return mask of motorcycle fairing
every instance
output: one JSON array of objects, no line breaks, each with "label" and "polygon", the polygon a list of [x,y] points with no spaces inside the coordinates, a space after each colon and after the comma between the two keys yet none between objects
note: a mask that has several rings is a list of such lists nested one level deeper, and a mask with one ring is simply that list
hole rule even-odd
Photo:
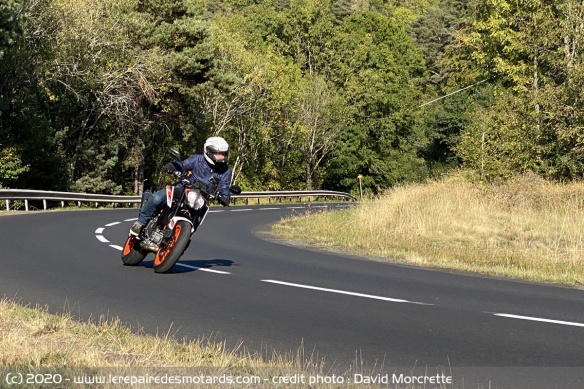
[{"label": "motorcycle fairing", "polygon": [[168,226],[168,230],[172,230],[178,221],[183,220],[188,222],[191,226],[191,234],[194,233],[195,229],[195,228],[192,221],[189,219],[184,217],[178,216],[174,216],[169,222],[167,226]]},{"label": "motorcycle fairing", "polygon": [[174,186],[168,185],[166,187],[166,195],[167,205],[170,209],[172,207],[172,203],[174,191]]}]

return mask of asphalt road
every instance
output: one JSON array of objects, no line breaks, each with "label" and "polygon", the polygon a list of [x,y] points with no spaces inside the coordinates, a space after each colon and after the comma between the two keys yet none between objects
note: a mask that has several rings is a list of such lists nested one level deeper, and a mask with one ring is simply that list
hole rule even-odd
[{"label": "asphalt road", "polygon": [[584,290],[517,282],[388,264],[347,255],[281,244],[265,238],[269,225],[286,215],[305,211],[297,206],[214,208],[195,235],[188,250],[170,274],[155,274],[152,269],[152,254],[138,267],[122,266],[120,251],[136,210],[120,210],[45,212],[0,217],[0,296],[49,307],[54,312],[67,311],[80,318],[119,317],[124,323],[151,333],[170,333],[180,339],[209,339],[269,356],[272,350],[324,362],[327,371],[342,374],[359,371],[380,374],[423,369],[429,373],[446,370],[455,381],[443,387],[485,388],[584,388]]}]

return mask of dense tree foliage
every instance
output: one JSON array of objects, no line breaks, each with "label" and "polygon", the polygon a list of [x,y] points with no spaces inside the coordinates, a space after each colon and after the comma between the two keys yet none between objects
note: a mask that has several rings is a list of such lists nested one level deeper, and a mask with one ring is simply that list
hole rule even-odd
[{"label": "dense tree foliage", "polygon": [[581,89],[584,78],[582,52],[584,5],[574,0],[529,0],[520,2],[485,0],[89,0],[0,0],[0,186],[110,193],[140,193],[145,185],[156,187],[167,177],[159,173],[171,145],[187,153],[200,150],[207,135],[223,135],[232,145],[231,161],[235,180],[246,190],[320,188],[358,192],[360,180],[366,192],[377,193],[398,183],[421,180],[464,165],[486,180],[528,170],[547,177],[564,180],[579,178],[584,174],[584,142]]},{"label": "dense tree foliage", "polygon": [[505,176],[528,170],[556,179],[572,179],[581,177],[583,173],[582,103],[581,92],[583,69],[582,46],[584,19],[584,4],[573,0],[558,1],[536,0],[513,2],[485,0],[476,2],[468,22],[460,35],[461,49],[454,58],[465,64],[466,70],[459,72],[468,79],[475,77],[496,77],[494,95],[489,104],[479,108],[457,147],[459,154],[466,164],[480,171],[482,177]]}]

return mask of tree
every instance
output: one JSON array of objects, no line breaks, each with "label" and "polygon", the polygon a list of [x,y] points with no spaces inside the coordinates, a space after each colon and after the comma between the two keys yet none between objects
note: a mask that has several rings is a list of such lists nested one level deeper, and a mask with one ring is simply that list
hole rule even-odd
[{"label": "tree", "polygon": [[15,43],[15,41],[21,38],[23,33],[22,26],[25,16],[25,8],[26,10],[25,2],[21,0],[5,0],[0,3],[0,61],[5,54]]},{"label": "tree", "polygon": [[14,182],[22,173],[26,173],[31,167],[27,165],[24,165],[20,157],[20,152],[14,147],[0,148],[0,188],[10,187],[12,182]]},{"label": "tree", "polygon": [[405,32],[405,28],[390,17],[371,12],[362,12],[345,19],[336,32],[329,49],[321,58],[324,71],[341,92],[351,109],[350,114],[351,120],[338,146],[333,152],[328,166],[327,183],[341,189],[349,190],[358,188],[357,175],[365,176],[363,184],[375,193],[400,182],[418,180],[427,174],[420,152],[427,142],[416,117],[419,94],[416,90],[416,83],[424,74],[424,67],[421,55]]},{"label": "tree", "polygon": [[[584,174],[582,159],[582,137],[577,129],[581,127],[582,102],[576,91],[581,89],[582,60],[580,45],[582,38],[583,13],[582,4],[567,0],[562,1],[532,0],[519,3],[488,0],[476,6],[472,21],[460,35],[461,50],[453,60],[462,69],[464,64],[474,64],[465,75],[485,77],[485,71],[481,75],[476,69],[488,69],[487,75],[497,75],[500,82],[496,96],[502,99],[492,107],[499,109],[494,124],[500,127],[498,141],[506,150],[518,150],[529,155],[522,157],[521,169],[528,169],[546,176],[561,179],[570,179]],[[478,161],[472,159],[474,154],[460,146],[459,152],[464,155],[468,164],[477,165]],[[514,154],[504,154],[499,154],[499,158],[517,158]],[[479,136],[479,132],[470,131],[465,137]],[[518,166],[509,160],[499,166]],[[507,173],[505,169],[500,172],[492,171],[494,175]],[[511,115],[507,114],[509,106],[514,109]],[[478,144],[476,139],[466,145]]]},{"label": "tree", "polygon": [[472,114],[471,110],[478,106],[475,102],[483,100],[485,85],[480,84],[467,89],[468,85],[461,85],[450,80],[452,70],[449,66],[448,57],[449,53],[456,44],[456,35],[462,26],[469,13],[469,2],[462,0],[439,0],[428,3],[426,9],[412,21],[407,33],[413,38],[416,47],[422,51],[428,73],[428,77],[421,85],[423,95],[421,107],[423,124],[429,140],[428,146],[423,153],[431,175],[437,176],[460,165],[460,158],[456,156],[454,149],[458,144],[461,132],[468,126]]},{"label": "tree", "polygon": [[71,189],[112,193],[122,192],[141,193],[143,180],[148,176],[153,182],[167,146],[181,143],[192,145],[205,135],[192,130],[200,118],[196,107],[204,84],[213,78],[214,46],[209,36],[208,24],[201,16],[199,5],[194,2],[148,0],[144,1],[133,0],[80,3],[73,0],[62,0],[54,3],[54,12],[58,15],[54,21],[55,31],[51,36],[53,58],[45,63],[43,86],[50,103],[53,124],[56,129],[61,151],[69,163]]},{"label": "tree", "polygon": [[39,0],[35,1],[6,1],[1,3],[0,23],[2,31],[0,47],[0,114],[0,152],[3,156],[3,162],[9,171],[4,172],[11,186],[38,189],[64,189],[62,162],[53,139],[54,131],[52,126],[42,81],[42,64],[46,61],[50,61],[50,45],[48,41],[53,29],[50,21],[55,21],[50,1]]},{"label": "tree", "polygon": [[296,184],[300,162],[299,148],[296,140],[298,136],[294,129],[294,118],[301,73],[298,67],[290,61],[274,53],[268,48],[248,48],[249,41],[241,29],[247,26],[237,16],[233,19],[228,17],[218,21],[215,28],[221,61],[219,67],[221,73],[234,75],[230,83],[226,83],[212,93],[206,94],[203,114],[210,119],[213,133],[225,136],[232,143],[232,165],[235,180],[244,188],[278,189]]},{"label": "tree", "polygon": [[[301,147],[305,168],[305,180],[307,189],[312,189],[315,185],[315,175],[323,162],[336,144],[340,135],[345,128],[349,121],[348,114],[349,110],[343,98],[334,91],[330,89],[322,76],[307,76],[299,99],[299,109],[297,121],[302,138]],[[316,186],[320,185],[319,181]]]},{"label": "tree", "polygon": [[[5,116],[11,109],[11,98],[16,87],[14,70],[11,66],[11,57],[16,56],[13,49],[17,40],[22,39],[23,31],[22,25],[24,21],[24,4],[19,1],[5,1],[0,4],[0,81],[0,113],[0,136],[3,140],[10,137],[9,125]],[[20,175],[28,170],[29,166],[23,164],[20,156],[21,152],[11,145],[4,145],[0,142],[0,188],[15,180]]]}]

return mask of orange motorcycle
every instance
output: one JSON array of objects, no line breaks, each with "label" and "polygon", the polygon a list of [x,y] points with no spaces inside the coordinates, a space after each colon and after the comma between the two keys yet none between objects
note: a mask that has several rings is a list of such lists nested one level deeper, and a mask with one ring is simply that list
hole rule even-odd
[{"label": "orange motorcycle", "polygon": [[[162,208],[144,227],[139,236],[129,235],[123,248],[121,258],[124,265],[131,266],[139,265],[150,251],[155,253],[154,264],[154,272],[159,273],[166,273],[173,267],[189,246],[192,235],[203,222],[208,211],[211,201],[217,199],[218,189],[218,182],[211,180],[215,190],[211,193],[207,192],[207,184],[197,180],[191,182],[188,171],[184,173],[174,172],[175,174],[181,180],[174,185],[166,185],[166,202]],[[232,185],[229,190],[236,195],[242,191],[237,185]],[[146,191],[142,198],[142,205],[146,203],[152,192]],[[182,159],[176,151],[171,150],[171,154],[178,160]]]}]

